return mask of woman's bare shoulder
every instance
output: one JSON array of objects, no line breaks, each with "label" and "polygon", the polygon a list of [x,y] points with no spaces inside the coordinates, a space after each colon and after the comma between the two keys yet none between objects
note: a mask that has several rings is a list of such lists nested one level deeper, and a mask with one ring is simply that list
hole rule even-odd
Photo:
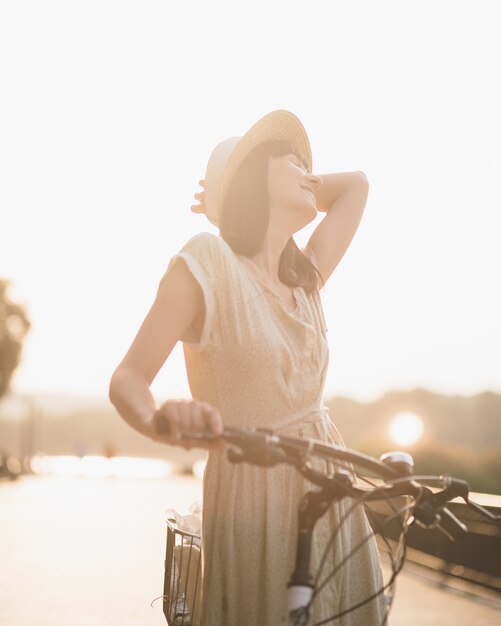
[{"label": "woman's bare shoulder", "polygon": [[200,232],[191,237],[182,248],[182,251],[186,249],[206,249],[211,250],[222,249],[227,245],[221,237],[213,233],[207,232]]}]

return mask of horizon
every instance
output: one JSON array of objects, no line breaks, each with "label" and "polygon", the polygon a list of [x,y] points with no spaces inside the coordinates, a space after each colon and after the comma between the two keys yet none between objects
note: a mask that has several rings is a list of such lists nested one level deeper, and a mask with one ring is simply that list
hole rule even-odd
[{"label": "horizon", "polygon": [[[387,396],[394,395],[404,395],[420,393],[452,399],[456,399],[469,400],[480,396],[489,395],[497,396],[501,397],[501,392],[496,390],[488,389],[481,390],[477,392],[469,394],[444,393],[439,390],[418,386],[416,387],[387,389],[380,394],[371,398],[361,399],[352,396],[340,394],[334,395],[324,394],[324,401],[327,403],[333,400],[345,400],[352,401],[359,404],[365,404],[369,405],[377,403]],[[65,400],[79,402],[83,404],[96,402],[108,404],[110,409],[119,414],[106,395],[83,395],[67,393],[61,393],[49,391],[19,392],[11,391],[0,399],[0,419],[2,419],[4,413],[8,412],[2,407],[9,406],[11,402],[35,400]],[[161,402],[167,398],[156,398]]]}]

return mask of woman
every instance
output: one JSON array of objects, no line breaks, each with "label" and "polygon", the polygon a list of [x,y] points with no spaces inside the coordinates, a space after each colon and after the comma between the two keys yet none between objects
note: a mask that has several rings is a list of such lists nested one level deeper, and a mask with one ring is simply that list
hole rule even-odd
[{"label": "woman", "polygon": [[[159,287],[157,297],[125,358],[114,373],[110,387],[111,400],[127,423],[153,440],[173,444],[177,431],[222,431],[222,424],[272,428],[279,433],[343,443],[321,401],[328,360],[325,324],[318,291],[335,269],[354,236],[366,203],[369,185],[363,172],[312,175],[310,142],[300,121],[288,111],[275,111],[260,119],[244,136],[229,139],[216,146],[207,166],[204,193],[195,195],[201,202],[192,209],[203,213],[220,228],[220,237],[205,232],[193,237],[171,261]],[[203,626],[274,626],[287,623],[286,586],[294,561],[298,501],[309,486],[295,470],[282,465],[267,470],[246,464],[232,465],[218,448],[210,450],[203,484]],[[373,537],[345,565],[312,605],[314,622],[349,608],[380,589],[382,581],[378,553]],[[187,372],[193,399],[168,401],[158,408],[148,387],[178,340],[183,341]],[[337,563],[371,531],[360,508],[338,534],[327,565]],[[317,525],[312,556],[314,572],[333,528],[348,505],[343,503],[333,506]],[[380,596],[337,621],[345,626],[380,624],[384,621],[384,599]],[[326,214],[301,252],[291,237],[315,218],[318,210]],[[158,434],[160,422],[168,427],[169,436]]]}]

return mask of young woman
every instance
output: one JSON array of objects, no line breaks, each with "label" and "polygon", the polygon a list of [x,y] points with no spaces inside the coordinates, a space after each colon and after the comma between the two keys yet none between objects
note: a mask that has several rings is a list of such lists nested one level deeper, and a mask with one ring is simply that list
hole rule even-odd
[{"label": "young woman", "polygon": [[[202,232],[191,239],[171,261],[159,287],[157,296],[133,343],[111,380],[109,397],[124,419],[135,429],[154,440],[173,444],[177,430],[221,432],[223,425],[266,427],[283,434],[343,443],[321,400],[328,362],[326,328],[318,291],[340,262],[358,227],[368,196],[368,182],[362,171],[313,176],[310,143],[301,122],[288,111],[274,111],[257,122],[244,136],[229,139],[216,146],[206,169],[205,192],[195,195],[201,202],[192,209],[204,213],[219,227],[220,236]],[[245,464],[232,465],[220,449],[210,449],[203,484],[203,626],[276,626],[287,623],[286,584],[294,566],[298,500],[309,486],[293,468],[278,466],[267,470]],[[378,550],[373,537],[345,564],[311,606],[315,622],[360,602],[382,587]],[[186,367],[193,399],[168,401],[158,408],[149,386],[179,339],[183,342]],[[340,562],[371,530],[360,506],[338,534],[327,567]],[[312,556],[314,572],[325,546],[347,505],[337,503],[317,524]],[[386,612],[382,595],[336,622],[345,626],[382,624]],[[318,210],[325,214],[303,251],[298,249],[292,236],[315,218]],[[157,434],[159,421],[168,425],[170,436]]]}]

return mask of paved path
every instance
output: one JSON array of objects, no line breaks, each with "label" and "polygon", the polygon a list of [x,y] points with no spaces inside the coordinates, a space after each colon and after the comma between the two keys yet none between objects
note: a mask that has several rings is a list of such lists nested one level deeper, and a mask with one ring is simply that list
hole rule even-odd
[{"label": "paved path", "polygon": [[[151,601],[162,593],[165,537],[164,511],[174,503],[179,510],[184,510],[201,495],[201,482],[189,477],[158,480],[59,478],[43,478],[26,477],[14,484],[0,482],[0,626],[165,626],[161,599],[150,608]],[[489,626],[501,623],[501,611],[431,585],[404,571],[399,579],[391,626]]]}]

